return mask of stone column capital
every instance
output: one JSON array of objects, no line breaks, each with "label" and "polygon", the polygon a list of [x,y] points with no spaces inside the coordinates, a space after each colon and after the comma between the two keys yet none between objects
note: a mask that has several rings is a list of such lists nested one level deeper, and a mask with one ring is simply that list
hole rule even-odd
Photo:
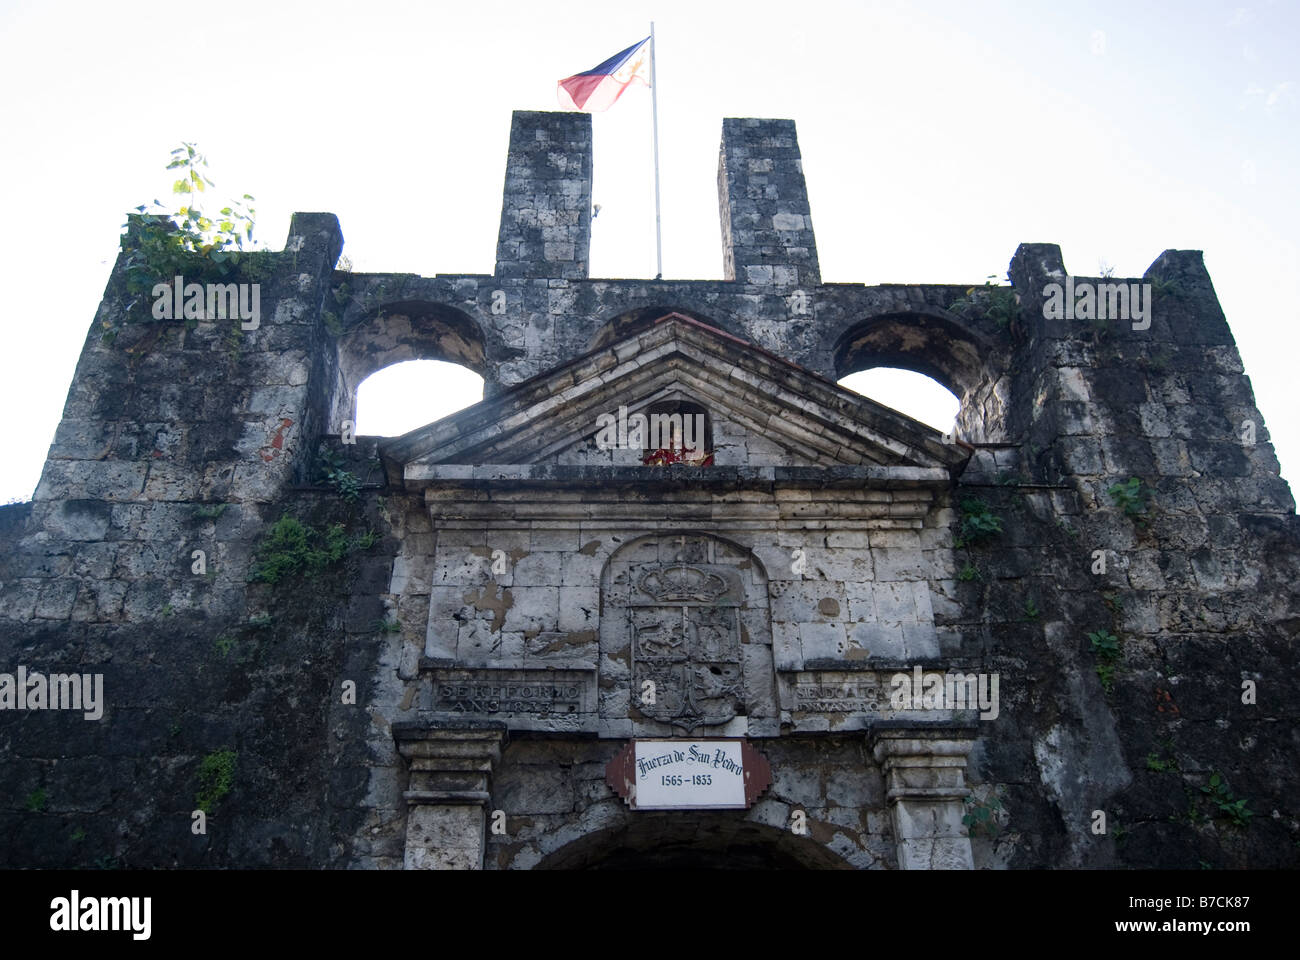
[{"label": "stone column capital", "polygon": [[901,799],[962,800],[970,793],[964,777],[968,756],[974,745],[974,731],[957,728],[953,729],[923,730],[913,729],[875,731],[871,738],[872,755],[880,765],[885,779],[888,802],[895,803]]},{"label": "stone column capital", "polygon": [[393,732],[399,752],[408,764],[410,772],[409,789],[403,794],[409,804],[465,804],[486,805],[490,796],[491,779],[506,737],[505,726],[456,728],[418,724],[395,724]]},{"label": "stone column capital", "polygon": [[890,757],[921,756],[967,756],[974,744],[976,731],[965,727],[955,728],[921,729],[886,729],[873,731],[869,737],[876,762],[883,762]]}]

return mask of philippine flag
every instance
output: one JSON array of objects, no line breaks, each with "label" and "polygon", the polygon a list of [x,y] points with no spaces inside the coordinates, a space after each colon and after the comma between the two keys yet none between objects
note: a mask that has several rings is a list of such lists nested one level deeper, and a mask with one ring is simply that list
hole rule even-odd
[{"label": "philippine flag", "polygon": [[586,112],[599,112],[609,109],[632,82],[638,80],[649,87],[649,37],[615,55],[592,69],[559,81],[557,91],[559,102],[564,107]]}]

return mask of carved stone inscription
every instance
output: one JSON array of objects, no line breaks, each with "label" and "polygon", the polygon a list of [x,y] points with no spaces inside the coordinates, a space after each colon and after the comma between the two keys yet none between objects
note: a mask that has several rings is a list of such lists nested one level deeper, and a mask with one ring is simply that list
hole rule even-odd
[{"label": "carved stone inscription", "polygon": [[886,684],[882,690],[879,675],[872,673],[851,675],[851,679],[841,679],[842,675],[829,675],[822,677],[815,674],[801,673],[794,685],[795,709],[799,711],[826,713],[855,713],[862,712],[879,714],[889,707],[889,688]]},{"label": "carved stone inscription", "polygon": [[[919,677],[908,671],[828,671],[815,670],[784,673],[780,680],[782,710],[796,731],[868,729],[873,722],[884,720],[906,720],[921,723],[949,723],[957,720],[970,721],[979,717],[976,712],[955,710],[941,700],[931,705],[923,703],[919,696],[906,705],[895,701],[899,677],[909,685],[920,687]],[[925,677],[937,679],[941,688],[946,673],[931,670],[924,673]]]},{"label": "carved stone inscription", "polygon": [[431,671],[432,689],[432,708],[435,713],[510,720],[512,725],[524,728],[567,729],[583,726],[594,714],[596,707],[594,671],[570,670],[515,670],[438,668]]},{"label": "carved stone inscription", "polygon": [[518,682],[472,682],[442,682],[437,684],[435,695],[435,709],[451,712],[485,713],[536,713],[544,716],[553,713],[575,713],[580,711],[582,685],[572,683]]}]

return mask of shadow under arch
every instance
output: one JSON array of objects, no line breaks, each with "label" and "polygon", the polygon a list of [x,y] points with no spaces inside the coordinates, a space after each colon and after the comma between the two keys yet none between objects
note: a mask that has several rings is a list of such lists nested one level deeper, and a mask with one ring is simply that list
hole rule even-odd
[{"label": "shadow under arch", "polygon": [[995,379],[993,348],[984,338],[952,318],[939,313],[923,312],[897,312],[870,317],[853,323],[838,339],[831,352],[837,382],[850,374],[879,367],[899,368],[931,377],[964,402],[967,397]]},{"label": "shadow under arch", "polygon": [[851,865],[831,850],[805,836],[796,836],[791,830],[745,819],[746,811],[630,811],[624,823],[582,835],[539,860],[534,869],[569,870],[597,869],[618,870],[696,869],[743,870],[852,869]]},{"label": "shadow under arch", "polygon": [[607,345],[651,326],[657,321],[672,313],[723,331],[742,340],[750,340],[744,330],[728,319],[718,319],[688,308],[669,304],[660,304],[625,311],[605,321],[597,330],[587,347],[588,351],[599,349]]},{"label": "shadow under arch", "polygon": [[486,354],[486,338],[480,325],[464,311],[442,303],[420,300],[406,300],[384,304],[337,338],[337,376],[330,409],[331,432],[337,432],[342,420],[356,418],[356,399],[358,387],[371,374],[400,362],[412,360],[437,360],[460,364],[487,380],[489,372]]}]

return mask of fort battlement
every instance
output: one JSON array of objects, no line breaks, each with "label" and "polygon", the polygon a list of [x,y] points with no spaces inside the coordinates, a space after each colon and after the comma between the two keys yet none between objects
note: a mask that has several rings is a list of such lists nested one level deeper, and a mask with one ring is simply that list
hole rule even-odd
[{"label": "fort battlement", "polygon": [[[650,866],[688,834],[770,865],[883,867],[1282,866],[1300,835],[1284,722],[1295,710],[1300,526],[1230,330],[1198,251],[1165,250],[1140,278],[1071,277],[1056,245],[1025,242],[1011,255],[1008,286],[823,283],[793,121],[725,119],[718,168],[723,281],[590,278],[591,116],[517,112],[513,117],[494,274],[415,276],[338,270],[344,235],[332,213],[295,213],[283,251],[248,257],[236,281],[258,285],[258,319],[136,320],[120,257],[92,323],[33,502],[0,508],[0,666],[103,677],[103,715],[1,706],[0,866],[167,865],[523,868],[603,863],[613,843]],[[739,737],[771,763],[772,787],[743,810],[685,811],[675,819],[638,814],[606,782],[606,767],[630,739]],[[411,358],[454,361],[484,377],[484,402],[400,438],[350,438],[359,384],[375,371]],[[705,416],[712,466],[646,466],[642,451],[597,445],[598,414],[624,409]],[[946,435],[836,385],[849,373],[892,366],[932,376],[961,400],[955,434]],[[987,716],[889,707],[890,676],[914,669],[1000,677],[1001,705]],[[1255,811],[1249,826],[1224,831],[1178,819],[1213,770]],[[206,834],[190,829],[208,758],[233,756],[232,777]],[[356,492],[321,480],[322,451],[358,482]],[[1123,847],[1093,830],[1097,809],[1128,830]],[[495,836],[482,826],[495,809],[523,828]],[[809,839],[787,829],[795,808],[820,825]],[[973,837],[962,816],[979,806],[997,813]],[[662,570],[684,570],[672,598],[656,587]],[[646,679],[665,696],[646,703]]]}]

